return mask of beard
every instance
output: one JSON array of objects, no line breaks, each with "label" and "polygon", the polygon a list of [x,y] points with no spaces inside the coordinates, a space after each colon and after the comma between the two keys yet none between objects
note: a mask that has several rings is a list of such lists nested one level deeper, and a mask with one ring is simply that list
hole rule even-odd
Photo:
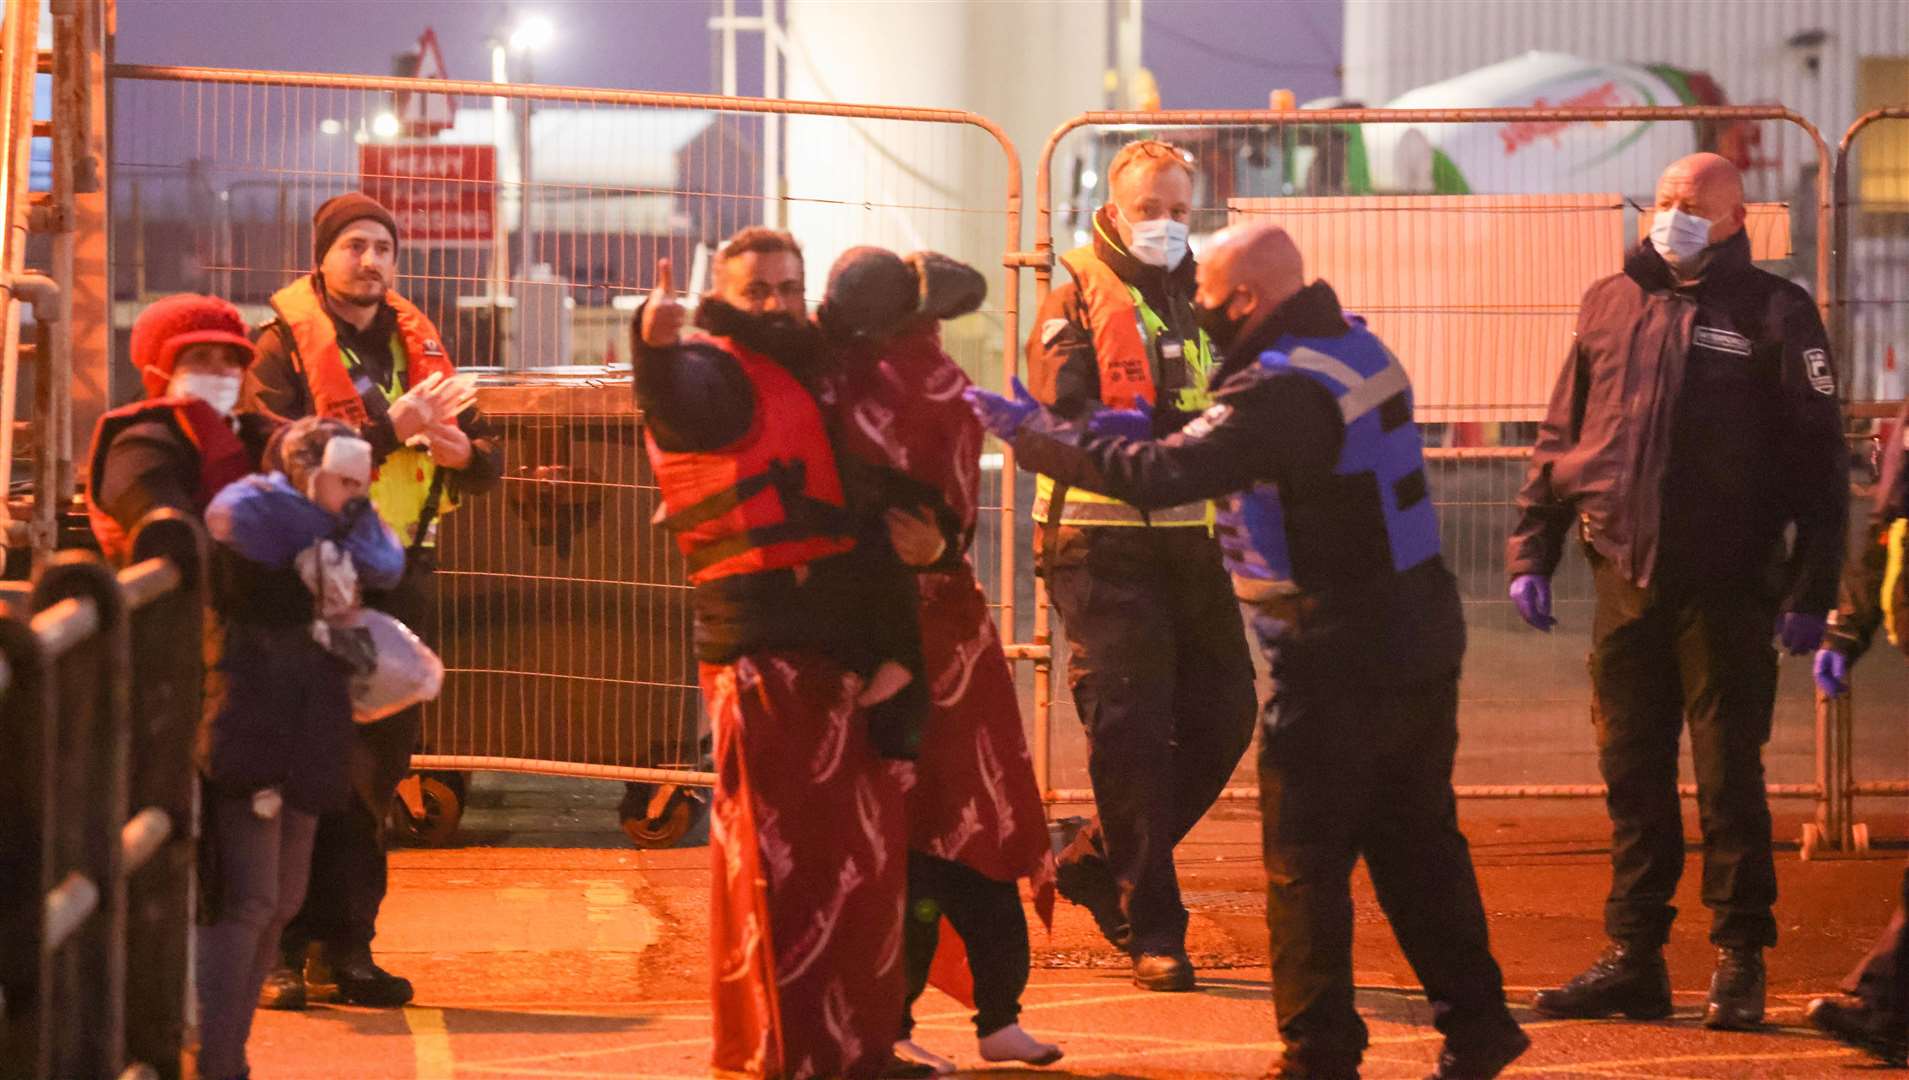
[{"label": "beard", "polygon": [[388,289],[388,285],[382,276],[355,273],[346,279],[335,281],[328,277],[321,277],[327,294],[335,301],[344,304],[363,307],[373,306],[382,302]]},{"label": "beard", "polygon": [[806,383],[822,377],[831,366],[830,355],[823,333],[812,322],[785,312],[761,313],[746,312],[712,296],[704,296],[696,310],[695,325],[711,334],[730,338],[746,349],[766,356]]}]

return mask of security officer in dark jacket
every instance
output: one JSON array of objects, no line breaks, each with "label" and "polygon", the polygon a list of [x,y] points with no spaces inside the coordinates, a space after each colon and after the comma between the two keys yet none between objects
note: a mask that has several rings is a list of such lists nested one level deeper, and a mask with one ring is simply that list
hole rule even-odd
[{"label": "security officer in dark jacket", "polygon": [[[1191,990],[1195,975],[1183,949],[1187,922],[1173,863],[1173,849],[1219,797],[1250,742],[1254,715],[1252,662],[1240,617],[1210,531],[1210,504],[1200,499],[1142,509],[1106,495],[1040,477],[1035,502],[1037,568],[1046,580],[1070,645],[1070,687],[1089,741],[1089,769],[1098,815],[1061,853],[1057,884],[1062,895],[1088,908],[1109,940],[1133,955],[1135,983],[1153,990]],[[1192,315],[1196,265],[1186,246],[1194,173],[1184,154],[1164,142],[1143,139],[1123,146],[1107,168],[1110,201],[1094,215],[1092,241],[1060,257],[1072,280],[1046,296],[1026,349],[1035,394],[1062,416],[1077,418],[1097,409],[1155,405],[1147,426],[1151,435],[1168,435],[1207,407],[1214,350]]]},{"label": "security officer in dark jacket", "polygon": [[1328,284],[1304,283],[1300,254],[1284,231],[1261,224],[1220,233],[1200,270],[1198,298],[1207,332],[1225,352],[1213,405],[1176,434],[1156,442],[1094,436],[1125,427],[1130,418],[1112,412],[1090,419],[1088,434],[1033,403],[968,391],[991,431],[1011,440],[1021,466],[1148,508],[1222,496],[1218,528],[1234,592],[1257,611],[1253,619],[1278,689],[1264,710],[1259,768],[1275,1003],[1284,1051],[1272,1075],[1289,1078],[1356,1077],[1368,1034],[1353,1005],[1351,870],[1362,854],[1401,947],[1422,982],[1446,1042],[1435,1077],[1493,1077],[1529,1045],[1506,1006],[1466,840],[1457,826],[1451,777],[1457,742],[1457,687],[1466,636],[1455,580],[1444,564],[1406,372],[1361,320],[1345,316]]},{"label": "security officer in dark jacket", "polygon": [[1541,631],[1551,627],[1549,582],[1574,524],[1597,582],[1591,663],[1600,762],[1613,824],[1613,882],[1604,915],[1611,946],[1591,968],[1562,988],[1538,994],[1535,1007],[1544,1015],[1662,1017],[1672,1011],[1663,953],[1684,856],[1677,778],[1679,729],[1688,720],[1704,840],[1703,902],[1713,910],[1711,940],[1720,950],[1704,1022],[1717,1029],[1754,1026],[1765,1011],[1762,950],[1776,943],[1776,888],[1761,750],[1770,733],[1778,667],[1772,634],[1794,655],[1816,647],[1836,598],[1847,513],[1847,458],[1826,336],[1806,291],[1751,264],[1740,177],[1727,159],[1700,153],[1673,163],[1660,180],[1651,237],[1629,255],[1623,272],[1592,285],[1582,302],[1576,340],[1539,433],[1507,554],[1513,601],[1524,618]]}]

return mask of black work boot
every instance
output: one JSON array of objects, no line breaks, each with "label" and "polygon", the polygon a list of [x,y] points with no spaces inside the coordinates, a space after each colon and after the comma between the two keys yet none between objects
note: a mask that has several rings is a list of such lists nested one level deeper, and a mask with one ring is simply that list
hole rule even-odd
[{"label": "black work boot", "polygon": [[354,950],[331,960],[330,968],[338,1000],[351,1004],[389,1008],[402,1006],[413,998],[413,987],[408,980],[388,973],[374,963],[368,948]]},{"label": "black work boot", "polygon": [[1706,1028],[1721,1030],[1746,1030],[1762,1025],[1765,1008],[1765,969],[1761,947],[1719,948],[1717,965],[1710,985],[1704,1021]]},{"label": "black work boot", "polygon": [[307,990],[302,970],[302,962],[296,967],[281,958],[281,962],[269,972],[261,988],[258,1003],[259,1008],[271,1010],[299,1011],[307,1007]]},{"label": "black work boot", "polygon": [[1456,1045],[1448,1037],[1441,1052],[1436,1069],[1426,1080],[1491,1080],[1532,1045],[1529,1038],[1516,1024],[1500,1030],[1492,1039]]},{"label": "black work boot", "polygon": [[1900,1067],[1909,1062],[1909,1026],[1901,1020],[1878,1011],[1859,1001],[1820,996],[1809,1003],[1805,1012],[1809,1022],[1820,1031],[1889,1065]]},{"label": "black work boot", "polygon": [[1171,951],[1135,953],[1133,960],[1133,980],[1135,985],[1148,990],[1163,992],[1185,992],[1195,988],[1195,969],[1183,950],[1176,949]]},{"label": "black work boot", "polygon": [[1604,1018],[1618,1012],[1631,1019],[1663,1019],[1672,1013],[1672,1000],[1667,970],[1660,947],[1646,947],[1614,942],[1588,969],[1558,989],[1539,992],[1534,1001],[1534,1010],[1551,1018]]}]

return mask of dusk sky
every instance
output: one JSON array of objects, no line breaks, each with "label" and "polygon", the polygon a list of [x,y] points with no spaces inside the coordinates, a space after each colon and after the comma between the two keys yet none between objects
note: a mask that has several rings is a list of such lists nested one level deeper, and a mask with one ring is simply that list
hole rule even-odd
[{"label": "dusk sky", "polygon": [[[720,6],[708,0],[546,0],[516,4],[442,0],[120,0],[117,48],[121,62],[389,74],[391,55],[409,47],[427,24],[437,31],[452,78],[488,78],[486,35],[518,11],[546,14],[557,27],[557,39],[535,61],[539,82],[611,88],[698,92],[716,91],[708,17]],[[1273,87],[1292,87],[1301,101],[1337,92],[1343,6],[1335,0],[1146,0],[1145,63],[1156,73],[1168,108],[1263,108]],[[741,69],[758,77],[744,92],[759,88],[760,53],[744,58]],[[1012,19],[1020,0],[995,0],[1002,19]],[[748,13],[759,5],[745,0],[738,6]],[[1104,0],[1072,0],[1087,8]]]}]

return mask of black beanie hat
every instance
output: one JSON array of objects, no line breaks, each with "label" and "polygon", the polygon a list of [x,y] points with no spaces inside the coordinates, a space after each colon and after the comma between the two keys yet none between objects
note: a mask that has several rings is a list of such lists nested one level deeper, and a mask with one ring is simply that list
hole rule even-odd
[{"label": "black beanie hat", "polygon": [[391,233],[395,250],[399,237],[397,225],[389,210],[376,200],[361,192],[351,191],[332,197],[319,206],[313,217],[314,267],[322,263],[327,252],[340,233],[354,221],[368,218],[383,224]]},{"label": "black beanie hat", "polygon": [[830,337],[842,343],[857,340],[880,340],[896,330],[919,310],[920,282],[916,271],[892,251],[874,246],[857,246],[844,251],[831,267],[817,318]]}]

